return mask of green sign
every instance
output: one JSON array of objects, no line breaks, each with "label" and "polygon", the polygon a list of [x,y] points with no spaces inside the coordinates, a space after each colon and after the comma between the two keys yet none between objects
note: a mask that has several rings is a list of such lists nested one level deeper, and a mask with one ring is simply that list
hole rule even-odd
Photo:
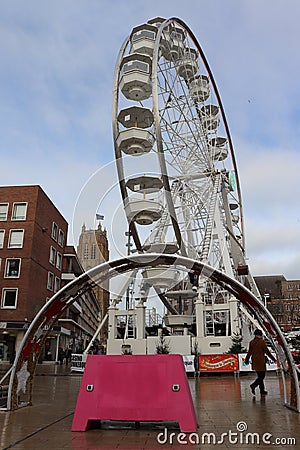
[{"label": "green sign", "polygon": [[234,171],[230,171],[230,174],[229,178],[231,187],[233,191],[236,191],[237,186],[236,183],[236,178],[235,173]]}]

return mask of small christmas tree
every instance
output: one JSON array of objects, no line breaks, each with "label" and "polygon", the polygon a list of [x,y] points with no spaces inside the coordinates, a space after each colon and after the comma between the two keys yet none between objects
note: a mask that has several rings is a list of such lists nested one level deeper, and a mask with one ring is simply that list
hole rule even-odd
[{"label": "small christmas tree", "polygon": [[244,353],[247,351],[242,345],[243,337],[238,333],[233,333],[232,337],[231,335],[232,343],[232,344],[230,348],[227,353],[230,354]]}]

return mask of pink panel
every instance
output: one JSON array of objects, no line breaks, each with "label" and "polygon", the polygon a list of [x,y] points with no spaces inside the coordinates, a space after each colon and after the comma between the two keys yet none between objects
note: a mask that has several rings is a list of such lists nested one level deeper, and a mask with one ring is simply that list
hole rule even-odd
[{"label": "pink panel", "polygon": [[89,355],[87,360],[75,411],[72,427],[72,431],[85,431],[92,426],[92,420],[154,421],[178,421],[181,431],[190,432],[195,432],[197,428],[196,416],[186,375],[181,355]]}]

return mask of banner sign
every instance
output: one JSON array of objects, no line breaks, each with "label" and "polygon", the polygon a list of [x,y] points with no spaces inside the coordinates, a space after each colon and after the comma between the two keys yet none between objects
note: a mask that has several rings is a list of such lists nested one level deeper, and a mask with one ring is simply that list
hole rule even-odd
[{"label": "banner sign", "polygon": [[183,360],[186,372],[195,372],[195,368],[194,364],[195,356],[193,355],[182,355]]},{"label": "banner sign", "polygon": [[86,364],[87,354],[72,354],[71,359],[71,371],[84,372],[85,364]]},{"label": "banner sign", "polygon": [[209,355],[199,355],[199,368],[200,372],[233,372],[238,371],[238,356],[235,354],[213,354]]},{"label": "banner sign", "polygon": [[[241,354],[229,354],[199,355],[199,372],[235,372],[239,371],[244,372],[252,372],[251,358],[248,365],[245,364],[246,352]],[[85,368],[87,354],[72,354],[71,361],[71,371],[83,373]],[[195,355],[182,355],[183,360],[186,372],[195,372],[195,367],[194,363],[195,359]],[[267,357],[267,371],[278,370],[278,364],[273,362]],[[276,358],[276,353],[271,354]]]},{"label": "banner sign", "polygon": [[[71,371],[84,372],[86,361],[87,355],[85,354],[72,354],[71,359]],[[184,355],[182,356],[186,372],[195,372],[194,361],[195,356],[193,355]]]},{"label": "banner sign", "polygon": [[[253,371],[251,361],[251,357],[248,365],[245,364],[246,353],[240,353],[242,354],[238,354],[239,364],[239,371],[250,372],[248,371]],[[270,358],[266,356],[267,360],[266,361],[266,365],[267,371],[277,370],[278,369],[278,365],[276,361],[275,364]],[[274,358],[276,359],[276,354],[271,352]]]}]

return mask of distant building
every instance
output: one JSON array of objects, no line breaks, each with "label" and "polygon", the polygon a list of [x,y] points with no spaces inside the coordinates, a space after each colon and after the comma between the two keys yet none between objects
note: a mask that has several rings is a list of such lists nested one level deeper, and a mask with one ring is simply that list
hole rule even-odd
[{"label": "distant building", "polygon": [[300,329],[300,280],[288,280],[282,275],[274,275],[270,276],[262,276],[254,277],[261,295],[267,306],[270,311],[279,325],[284,331],[288,331]]},{"label": "distant building", "polygon": [[[65,262],[69,258],[70,248],[66,246],[68,227],[67,222],[40,186],[14,186],[0,187],[0,361],[12,361],[18,347],[27,329],[35,316],[49,299],[54,295],[67,280],[63,275]],[[49,334],[42,355],[43,359],[56,360],[58,345],[74,345],[76,339],[82,339],[82,333],[92,336],[97,326],[99,311],[98,305],[91,299],[90,313],[85,312],[86,307],[80,306],[76,309],[76,304],[72,309],[78,322],[81,326],[81,335],[78,329],[74,332],[66,320],[59,322]],[[84,269],[77,268],[75,263],[72,269],[75,275]],[[76,259],[76,254],[71,258]]]},{"label": "distant building", "polygon": [[[79,243],[77,249],[78,258],[85,271],[86,271],[104,262],[109,260],[109,252],[107,234],[106,229],[103,230],[100,222],[96,230],[90,229],[86,229],[85,225],[82,226],[82,230],[79,239]],[[103,319],[107,312],[109,305],[109,281],[107,280],[100,286],[95,286],[94,291],[95,295],[99,303],[101,314],[101,319]],[[108,323],[106,322],[100,333],[100,338],[102,342],[107,340]]]},{"label": "distant building", "polygon": [[[70,338],[68,344],[74,352],[78,353],[84,350],[97,329],[101,313],[98,301],[92,289],[80,296],[71,306],[58,321],[58,325],[70,331]],[[73,246],[66,246],[63,258],[62,283],[62,287],[72,280],[78,277],[85,272],[80,262],[75,249]]]}]

